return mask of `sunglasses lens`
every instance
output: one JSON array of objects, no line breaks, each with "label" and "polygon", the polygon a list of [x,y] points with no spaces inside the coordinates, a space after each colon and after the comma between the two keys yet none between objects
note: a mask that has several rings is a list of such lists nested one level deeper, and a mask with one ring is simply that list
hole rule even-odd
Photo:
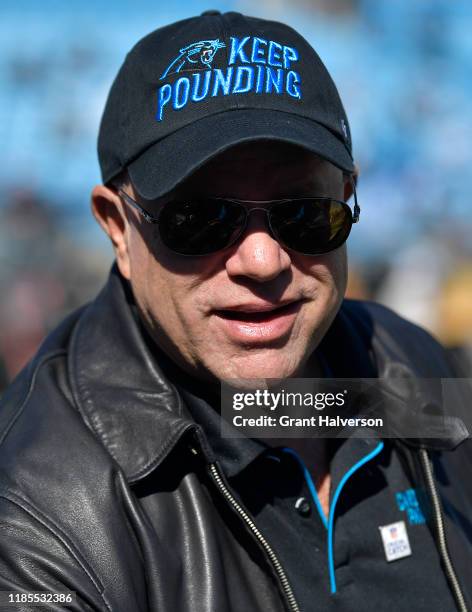
[{"label": "sunglasses lens", "polygon": [[161,239],[168,248],[178,253],[186,255],[205,255],[225,248],[234,242],[241,232],[245,222],[245,210],[241,205],[216,198],[197,201],[175,202],[167,204],[162,210],[159,216],[159,226]]},{"label": "sunglasses lens", "polygon": [[326,253],[339,247],[347,240],[352,226],[352,214],[348,204],[327,198],[311,199],[306,198],[278,204],[271,209],[270,221],[272,230],[276,238],[288,248],[307,255],[314,255]]}]

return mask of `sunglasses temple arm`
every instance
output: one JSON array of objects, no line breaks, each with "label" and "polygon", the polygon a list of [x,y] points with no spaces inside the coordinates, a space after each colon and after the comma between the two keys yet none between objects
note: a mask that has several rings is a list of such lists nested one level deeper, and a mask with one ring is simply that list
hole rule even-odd
[{"label": "sunglasses temple arm", "polygon": [[158,223],[158,219],[150,214],[143,208],[132,198],[125,192],[121,189],[118,189],[118,191],[121,195],[124,200],[136,210],[137,210],[140,215],[149,223],[153,223],[154,224]]},{"label": "sunglasses temple arm", "polygon": [[355,182],[352,175],[349,175],[354,197],[354,204],[353,219],[353,223],[357,223],[359,221],[360,215],[361,210],[359,205],[358,204]]}]

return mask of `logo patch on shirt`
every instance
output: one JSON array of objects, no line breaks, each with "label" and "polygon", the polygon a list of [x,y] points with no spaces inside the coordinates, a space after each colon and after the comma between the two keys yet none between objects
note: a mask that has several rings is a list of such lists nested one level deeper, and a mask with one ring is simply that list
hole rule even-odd
[{"label": "logo patch on shirt", "polygon": [[418,501],[415,489],[411,488],[403,492],[396,493],[396,499],[398,507],[400,511],[406,511],[409,523],[412,525],[425,523],[425,518]]},{"label": "logo patch on shirt", "polygon": [[389,562],[397,560],[411,555],[412,553],[404,520],[384,526],[379,526],[385,553],[386,559]]}]

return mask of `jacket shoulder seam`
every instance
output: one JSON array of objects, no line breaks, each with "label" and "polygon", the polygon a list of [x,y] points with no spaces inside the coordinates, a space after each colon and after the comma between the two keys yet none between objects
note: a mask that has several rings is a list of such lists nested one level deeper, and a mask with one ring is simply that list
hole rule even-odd
[{"label": "jacket shoulder seam", "polygon": [[2,445],[17,420],[21,415],[26,406],[35,386],[37,376],[40,369],[44,365],[49,361],[61,356],[67,355],[67,351],[64,349],[60,349],[46,355],[38,362],[30,378],[26,394],[18,409],[14,413],[9,423],[5,426],[4,430],[0,435],[0,446]]},{"label": "jacket shoulder seam", "polygon": [[31,503],[9,490],[0,489],[0,499],[4,499],[16,506],[41,525],[56,538],[79,565],[93,585],[103,601],[107,609],[111,612],[111,608],[104,596],[104,588],[102,583],[98,577],[88,565],[79,551],[62,530],[50,517],[46,517],[42,512]]}]

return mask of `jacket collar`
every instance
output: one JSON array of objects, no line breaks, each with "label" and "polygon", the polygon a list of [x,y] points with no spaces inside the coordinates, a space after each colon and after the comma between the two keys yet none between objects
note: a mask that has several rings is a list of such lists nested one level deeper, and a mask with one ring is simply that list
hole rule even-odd
[{"label": "jacket collar", "polygon": [[[183,435],[192,432],[196,435],[208,459],[213,461],[214,457],[199,426],[193,421],[179,393],[162,372],[133,313],[134,301],[129,284],[121,276],[115,264],[112,268],[108,282],[93,302],[85,309],[74,330],[71,340],[68,365],[72,391],[76,404],[84,419],[123,470],[132,484],[150,473],[160,464]],[[398,347],[388,343],[379,330],[374,329],[374,317],[370,317],[362,303],[347,300],[343,305],[320,347],[331,365],[335,364],[334,377],[371,378],[401,373],[413,380],[415,376],[426,375],[414,371],[405,355],[400,355]],[[453,432],[453,441],[448,443],[452,448],[462,441],[463,432]],[[428,441],[416,441],[424,448]]]},{"label": "jacket collar", "polygon": [[[412,448],[423,448],[433,451],[446,451],[454,449],[470,436],[467,428],[460,418],[445,415],[443,407],[443,391],[441,378],[455,378],[442,348],[429,334],[379,304],[364,301],[344,300],[343,305],[320,346],[336,369],[334,375],[339,378],[377,378],[382,380],[382,388],[386,398],[390,398],[389,423],[393,430],[398,432],[398,440]],[[438,416],[435,424],[431,420],[429,427],[435,426],[435,437],[425,438],[402,438],[406,422],[410,422],[409,430],[415,426],[411,425],[429,414]],[[458,390],[453,401],[455,406],[464,406],[465,399]]]},{"label": "jacket collar", "polygon": [[196,427],[195,423],[190,419],[177,390],[164,376],[148,348],[142,332],[132,312],[133,298],[129,285],[121,276],[115,264],[112,268],[108,282],[97,297],[84,312],[75,329],[71,341],[69,364],[69,372],[74,398],[84,419],[124,471],[129,481],[134,482],[144,477],[157,467],[182,435]]}]

